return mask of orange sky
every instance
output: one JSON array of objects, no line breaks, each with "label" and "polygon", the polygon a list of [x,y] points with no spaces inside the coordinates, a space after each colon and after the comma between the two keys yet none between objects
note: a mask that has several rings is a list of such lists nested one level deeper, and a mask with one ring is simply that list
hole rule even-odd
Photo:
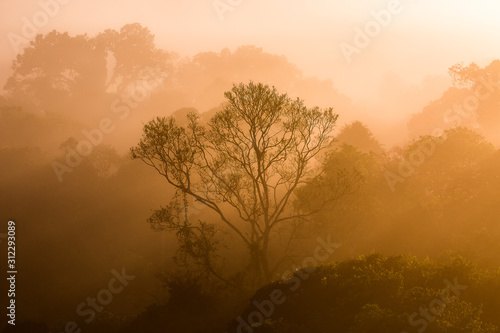
[{"label": "orange sky", "polygon": [[[369,45],[351,58],[351,63],[347,62],[340,48],[341,43],[353,43],[356,28],[363,28],[374,19],[371,12],[387,9],[391,0],[382,1],[272,0],[220,0],[219,3],[236,3],[232,11],[225,12],[221,21],[214,7],[215,0],[151,0],[143,1],[121,0],[59,0],[68,4],[60,5],[60,10],[38,29],[41,34],[54,29],[77,34],[86,32],[93,35],[107,28],[118,29],[126,23],[138,22],[150,28],[157,38],[157,44],[161,47],[187,56],[202,51],[219,51],[226,46],[233,50],[240,45],[251,44],[262,47],[266,52],[283,54],[307,74],[333,79],[338,89],[357,99],[372,99],[377,96],[380,82],[389,75],[399,75],[405,83],[419,83],[428,75],[446,75],[447,68],[456,63],[475,61],[483,65],[500,56],[500,2],[493,0],[400,0],[400,12],[392,16],[388,25],[381,28],[380,33],[370,39]],[[3,83],[8,74],[8,67],[15,54],[7,36],[9,32],[21,35],[23,17],[30,19],[42,9],[38,0],[0,0],[1,35],[0,78]],[[44,3],[56,0],[40,0]]]}]

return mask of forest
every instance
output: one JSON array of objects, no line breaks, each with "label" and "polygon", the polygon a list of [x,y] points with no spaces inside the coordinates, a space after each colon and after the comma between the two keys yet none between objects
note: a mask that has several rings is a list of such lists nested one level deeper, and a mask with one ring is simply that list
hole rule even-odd
[{"label": "forest", "polygon": [[[253,45],[202,52],[187,56],[159,47],[154,33],[142,23],[128,23],[117,29],[106,29],[94,34],[75,34],[59,30],[38,34],[13,60],[0,99],[0,175],[1,221],[16,221],[18,272],[16,286],[17,325],[2,324],[2,332],[61,333],[85,332],[108,333],[163,332],[313,333],[334,332],[357,333],[397,332],[488,333],[500,332],[500,58],[482,62],[449,62],[439,89],[411,98],[402,94],[370,107],[344,93],[330,80],[307,75],[286,57]],[[403,108],[418,109],[396,125],[386,125],[377,117],[389,108]],[[0,231],[2,253],[7,253],[5,228]]]}]

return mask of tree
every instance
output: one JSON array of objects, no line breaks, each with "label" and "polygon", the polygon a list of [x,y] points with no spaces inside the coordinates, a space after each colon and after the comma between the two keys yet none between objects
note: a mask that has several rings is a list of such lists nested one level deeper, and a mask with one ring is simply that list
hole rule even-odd
[{"label": "tree", "polygon": [[421,112],[412,115],[408,123],[409,137],[416,138],[423,135],[435,135],[436,129],[445,130],[460,126],[473,128],[476,124],[474,115],[463,110],[464,100],[470,93],[469,89],[463,88],[451,87],[443,93],[439,99],[432,101],[423,108]]},{"label": "tree", "polygon": [[[312,219],[315,230],[327,234],[332,234],[344,244],[351,242],[354,235],[357,240],[359,236],[359,227],[364,224],[371,225],[380,214],[380,188],[386,184],[381,183],[382,166],[380,160],[372,153],[366,153],[359,150],[355,147],[344,143],[339,147],[327,153],[324,158],[320,174],[311,180],[307,185],[303,186],[296,191],[296,198],[295,205],[304,210],[315,210],[321,206],[321,210]],[[325,195],[329,198],[338,198],[329,205],[323,205],[321,199]],[[341,249],[335,253],[343,251]]]},{"label": "tree", "polygon": [[60,33],[54,30],[44,35],[39,34],[12,63],[12,74],[8,79],[4,87],[11,98],[31,111],[71,112],[80,119],[87,119],[90,112],[100,113],[104,110],[108,110],[112,100],[154,77],[159,80],[166,76],[166,72],[171,68],[170,57],[166,52],[156,48],[153,34],[139,23],[124,25],[119,31],[107,30],[94,37],[83,35],[71,36],[67,33]]},{"label": "tree", "polygon": [[[477,264],[462,257],[453,255],[443,256],[440,260],[420,259],[409,256],[398,256],[386,257],[376,253],[322,266],[313,271],[305,270],[295,273],[292,279],[276,281],[260,289],[251,297],[247,307],[236,319],[229,323],[226,332],[251,332],[258,333],[277,332],[281,333],[296,332],[331,332],[354,333],[402,332],[463,333],[468,332],[489,333],[498,332],[499,321],[498,308],[500,301],[498,294],[500,277],[498,273],[480,268]],[[254,314],[260,310],[258,305],[269,299],[269,294],[276,290],[281,292],[286,302],[278,306],[263,320],[256,319]],[[245,330],[241,318],[250,327]]]},{"label": "tree", "polygon": [[11,97],[23,104],[30,103],[29,108],[39,108],[43,110],[51,110],[70,109],[76,95],[83,91],[95,99],[102,94],[103,89],[99,92],[99,87],[103,88],[106,74],[104,51],[94,47],[91,41],[86,35],[70,36],[66,33],[59,33],[55,30],[45,35],[38,35],[13,62],[12,67],[13,72],[6,82],[4,89],[8,91]]},{"label": "tree", "polygon": [[483,68],[474,63],[467,66],[460,64],[455,65],[449,69],[450,75],[454,81],[455,85],[470,89],[469,97],[469,101],[465,102],[463,108],[477,118],[477,122],[485,136],[497,143],[500,139],[498,132],[498,127],[500,123],[500,118],[498,108],[500,101],[500,60],[495,60]]},{"label": "tree", "polygon": [[225,226],[231,230],[246,247],[250,260],[249,268],[256,278],[256,283],[268,282],[277,267],[270,267],[269,250],[273,235],[281,225],[310,216],[313,212],[299,212],[289,209],[294,191],[315,173],[310,164],[316,156],[333,141],[332,133],[338,117],[331,109],[307,108],[301,99],[293,100],[266,85],[251,83],[234,85],[231,91],[225,93],[227,102],[205,126],[200,125],[197,115],[193,113],[188,116],[189,123],[187,127],[179,127],[173,118],[157,118],[145,125],[143,136],[139,144],[131,150],[133,158],[137,158],[154,168],[176,189],[176,194],[169,204],[153,214],[149,221],[158,229],[176,231],[182,243],[181,250],[206,268],[210,273],[220,277],[215,271],[213,259],[210,254],[216,251],[215,239],[216,228],[206,223],[192,221],[187,210],[189,196],[216,213]]},{"label": "tree", "polygon": [[122,92],[126,90],[128,86],[133,85],[140,81],[146,81],[150,80],[153,73],[155,78],[165,77],[168,71],[172,71],[172,66],[173,55],[155,47],[155,37],[148,28],[142,26],[138,23],[134,23],[125,25],[118,31],[108,29],[96,36],[93,40],[97,48],[105,51],[108,57],[112,59],[108,65],[107,89],[114,88],[117,92]]},{"label": "tree", "polygon": [[341,144],[348,144],[353,146],[357,148],[361,151],[367,153],[372,153],[380,155],[384,152],[382,145],[378,141],[368,127],[359,121],[356,121],[344,126],[336,137],[337,141]]}]

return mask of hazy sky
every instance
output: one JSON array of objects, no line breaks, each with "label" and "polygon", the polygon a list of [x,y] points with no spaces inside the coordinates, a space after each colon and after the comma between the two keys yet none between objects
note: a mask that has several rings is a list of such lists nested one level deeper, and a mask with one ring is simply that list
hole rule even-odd
[{"label": "hazy sky", "polygon": [[[358,54],[354,54],[348,64],[340,48],[341,43],[353,44],[356,28],[363,29],[375,20],[371,14],[387,8],[392,1],[314,0],[222,0],[218,3],[235,3],[233,10],[225,12],[222,21],[214,8],[215,0],[151,0],[143,1],[121,0],[64,0],[68,4],[61,5],[58,13],[38,29],[41,34],[55,29],[76,34],[86,33],[93,35],[107,28],[118,29],[126,23],[138,22],[147,27],[156,35],[158,46],[185,55],[192,55],[201,51],[219,51],[226,46],[233,50],[238,46],[251,44],[262,47],[267,52],[284,55],[308,75],[333,79],[338,89],[356,98],[370,97],[378,92],[378,83],[390,73],[399,75],[408,83],[418,83],[428,75],[446,75],[447,68],[456,63],[476,61],[482,64],[500,56],[500,1],[494,0],[401,0],[398,10],[380,30]],[[22,35],[23,17],[33,22],[33,16],[41,10],[41,2],[34,0],[0,0],[1,36],[1,67],[0,78],[4,83],[9,71],[8,66],[16,55],[7,38],[9,31]],[[42,4],[56,0],[41,0]]]}]

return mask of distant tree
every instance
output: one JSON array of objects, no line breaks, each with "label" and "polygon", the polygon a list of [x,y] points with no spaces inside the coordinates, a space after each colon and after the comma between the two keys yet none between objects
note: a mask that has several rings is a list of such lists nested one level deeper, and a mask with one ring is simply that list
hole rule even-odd
[{"label": "distant tree", "polygon": [[252,81],[275,86],[279,91],[286,91],[289,95],[300,96],[306,103],[323,107],[328,107],[333,101],[337,107],[345,112],[354,110],[351,100],[336,89],[334,83],[330,80],[320,80],[314,77],[305,77],[301,70],[284,56],[267,53],[260,48],[250,45],[240,47],[233,51],[226,48],[218,52],[204,52],[179,62],[175,74],[175,88],[190,97],[188,101],[179,107],[188,105],[193,106],[201,110],[210,108],[223,102],[223,93],[231,88],[233,82],[245,82]]},{"label": "distant tree", "polygon": [[449,73],[453,80],[455,85],[467,87],[473,87],[482,82],[479,81],[484,80],[491,79],[492,82],[498,82],[500,79],[500,60],[494,60],[488,65],[483,68],[480,67],[474,62],[465,67],[463,64],[457,64],[449,68]]},{"label": "distant tree", "polygon": [[440,98],[431,102],[423,108],[421,112],[412,115],[408,123],[408,128],[410,137],[415,138],[424,135],[435,135],[437,130],[440,131],[450,129],[457,126],[467,127],[472,128],[476,126],[476,118],[474,114],[465,112],[462,107],[465,99],[471,92],[466,88],[451,87],[443,93]]},{"label": "distant tree", "polygon": [[444,137],[436,138],[425,136],[413,141],[403,149],[402,154],[396,158],[401,165],[401,160],[406,162],[407,172],[412,175],[405,181],[407,189],[414,193],[418,201],[429,200],[437,204],[443,204],[445,198],[456,200],[460,197],[464,198],[476,195],[476,188],[481,185],[477,180],[480,175],[481,164],[494,153],[494,146],[481,135],[470,129],[460,127],[445,131]]},{"label": "distant tree", "polygon": [[154,42],[154,37],[149,30],[136,23],[123,26],[120,31],[108,30],[94,37],[83,35],[71,36],[67,33],[60,33],[54,30],[44,35],[40,34],[17,56],[12,65],[12,73],[4,87],[10,97],[22,105],[37,111],[62,111],[87,114],[91,111],[96,113],[104,107],[108,109],[114,93],[123,94],[129,86],[144,80],[151,80],[152,73],[157,77],[161,77],[167,70],[169,57],[167,53],[156,48]]},{"label": "distant tree", "polygon": [[500,141],[500,136],[497,129],[500,125],[500,114],[499,110],[500,100],[500,60],[494,60],[488,65],[481,69],[475,62],[467,66],[458,64],[450,68],[449,72],[456,85],[470,89],[468,104],[466,103],[461,107],[470,113],[472,112],[477,118],[477,122],[486,135],[498,142]]},{"label": "distant tree", "polygon": [[121,165],[122,159],[116,150],[116,149],[109,145],[102,144],[93,148],[93,150],[89,157],[90,162],[96,171],[99,178],[106,178],[116,173]]},{"label": "distant tree", "polygon": [[344,126],[339,133],[336,138],[340,144],[348,144],[353,146],[357,148],[361,151],[367,153],[371,152],[377,154],[383,154],[383,147],[378,141],[368,127],[359,121],[356,121]]},{"label": "distant tree", "polygon": [[466,127],[474,129],[480,129],[491,141],[500,142],[500,136],[497,129],[500,124],[500,115],[498,111],[500,103],[500,60],[495,60],[483,68],[474,63],[467,65],[457,64],[449,68],[449,74],[453,82],[454,86],[445,91],[439,99],[432,101],[418,113],[413,115],[407,125],[411,136],[416,137],[423,135],[434,135],[436,130],[440,131],[460,127]]},{"label": "distant tree", "polygon": [[142,26],[138,23],[124,25],[119,31],[109,29],[93,38],[93,42],[97,48],[105,51],[107,56],[110,56],[112,60],[108,65],[107,87],[111,87],[121,92],[125,90],[127,86],[141,80],[151,80],[151,74],[152,72],[159,77],[164,75],[172,69],[172,55],[155,47],[155,37],[148,28]]},{"label": "distant tree", "polygon": [[[320,207],[324,208],[313,217],[315,228],[325,233],[330,233],[341,239],[343,243],[348,242],[350,237],[359,225],[364,222],[373,223],[376,213],[380,208],[380,203],[377,198],[380,194],[380,177],[382,170],[382,166],[375,155],[363,152],[353,146],[343,143],[342,146],[327,153],[323,161],[320,174],[315,177],[297,191],[295,205],[303,210],[315,210]],[[325,196],[331,198],[335,197],[339,200],[332,201],[329,205],[323,206],[321,198]],[[359,207],[364,207],[360,211]]]},{"label": "distant tree", "polygon": [[[44,110],[59,110],[68,106],[70,100],[75,98],[75,94],[85,91],[95,99],[102,95],[106,74],[105,50],[99,50],[94,47],[90,39],[85,35],[71,36],[67,33],[60,33],[55,30],[45,35],[38,35],[22,53],[18,55],[12,66],[13,73],[8,79],[4,87],[12,98],[23,103],[32,108],[40,108]],[[96,93],[100,90],[100,94]]]},{"label": "distant tree", "polygon": [[197,114],[190,114],[188,127],[179,127],[174,118],[158,118],[145,125],[143,136],[138,146],[131,149],[132,155],[154,168],[178,191],[170,204],[151,215],[150,221],[157,229],[175,231],[181,241],[181,251],[215,275],[221,277],[215,270],[212,254],[217,250],[215,225],[193,220],[187,214],[188,197],[191,197],[217,214],[223,224],[231,230],[246,247],[250,258],[249,268],[258,283],[269,281],[275,268],[271,267],[268,250],[274,234],[281,225],[310,216],[313,212],[295,212],[288,207],[296,189],[315,173],[310,162],[333,141],[332,133],[337,119],[331,109],[307,108],[300,99],[292,100],[285,94],[279,94],[275,88],[252,83],[235,85],[231,91],[224,93],[228,103],[205,126],[199,125]]}]

